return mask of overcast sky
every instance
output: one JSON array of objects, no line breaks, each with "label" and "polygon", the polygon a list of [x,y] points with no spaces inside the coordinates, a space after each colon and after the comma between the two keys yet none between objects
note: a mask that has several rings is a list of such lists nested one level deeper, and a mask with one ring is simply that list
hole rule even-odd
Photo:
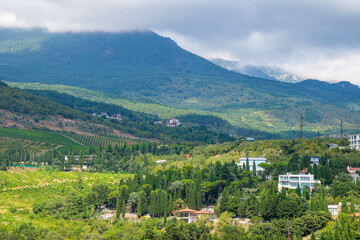
[{"label": "overcast sky", "polygon": [[299,0],[295,1],[287,0],[223,0],[219,1],[211,0],[55,0],[0,0],[0,27],[45,27],[52,31],[91,31],[96,30],[109,31],[152,30],[162,35],[171,37],[182,47],[205,58],[222,58],[230,60],[239,60],[245,63],[280,67],[307,78],[315,78],[327,81],[349,81],[360,85],[360,0]]}]

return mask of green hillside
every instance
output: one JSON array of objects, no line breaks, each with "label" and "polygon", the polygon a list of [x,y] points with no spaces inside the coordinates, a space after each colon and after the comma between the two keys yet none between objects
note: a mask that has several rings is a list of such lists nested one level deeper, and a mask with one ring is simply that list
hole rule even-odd
[{"label": "green hillside", "polygon": [[[192,109],[170,107],[154,103],[149,103],[121,98],[111,95],[91,90],[63,85],[54,85],[35,83],[24,83],[6,82],[11,86],[23,89],[32,89],[39,93],[44,92],[41,90],[48,90],[67,94],[96,102],[111,104],[129,109],[135,111],[158,115],[162,119],[168,119],[174,116],[185,122],[190,121],[192,125],[197,122],[203,124],[204,117],[209,116],[219,117],[229,122],[233,126],[223,123],[226,132],[234,133],[240,136],[254,136],[260,138],[295,137],[299,137],[299,113],[301,109],[304,113],[306,126],[304,136],[313,137],[317,135],[317,128],[324,132],[335,132],[339,130],[339,121],[343,118],[344,130],[352,131],[348,129],[356,129],[358,122],[352,120],[352,116],[360,120],[357,115],[346,110],[327,105],[305,100],[301,103],[290,105],[291,98],[287,103],[288,107],[283,102],[283,108],[278,108],[274,107],[267,110],[263,109],[259,106],[247,106],[250,108],[234,109],[236,108],[221,109],[217,112]],[[317,109],[322,109],[320,114]],[[345,122],[348,118],[351,122]],[[266,134],[268,133],[277,133],[275,134]],[[259,131],[254,130],[259,128]]]},{"label": "green hillside", "polygon": [[182,49],[171,39],[162,37],[152,32],[112,33],[49,33],[41,30],[1,29],[0,34],[0,79],[12,82],[20,82],[48,84],[58,84],[77,87],[100,92],[94,96],[85,96],[93,100],[100,97],[102,101],[112,102],[115,94],[118,104],[130,109],[158,115],[162,117],[179,116],[191,113],[209,114],[220,117],[239,127],[256,129],[269,132],[293,131],[297,129],[300,113],[305,114],[305,123],[307,131],[335,132],[342,118],[344,125],[344,129],[350,131],[359,128],[360,88],[346,82],[331,84],[314,80],[309,80],[294,84],[262,79],[231,72],[219,67],[204,59]]}]

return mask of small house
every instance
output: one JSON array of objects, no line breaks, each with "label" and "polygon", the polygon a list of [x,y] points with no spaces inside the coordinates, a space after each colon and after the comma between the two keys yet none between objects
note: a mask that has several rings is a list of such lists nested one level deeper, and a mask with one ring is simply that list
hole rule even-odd
[{"label": "small house", "polygon": [[183,209],[175,211],[175,215],[178,220],[182,220],[188,223],[192,223],[196,222],[196,221],[199,216],[206,215],[210,215],[210,212],[205,211],[201,210],[199,210],[199,211],[187,208],[186,208],[184,209]]}]

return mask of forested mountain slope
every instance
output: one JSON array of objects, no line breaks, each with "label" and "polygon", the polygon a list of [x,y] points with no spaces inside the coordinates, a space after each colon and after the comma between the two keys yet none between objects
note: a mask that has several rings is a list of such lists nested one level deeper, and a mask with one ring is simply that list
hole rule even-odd
[{"label": "forested mountain slope", "polygon": [[241,127],[253,128],[273,132],[296,130],[300,113],[304,114],[308,130],[321,129],[330,133],[342,118],[345,129],[357,129],[359,120],[360,88],[347,82],[331,84],[314,80],[309,80],[294,84],[251,77],[223,69],[200,57],[182,49],[171,39],[162,37],[152,32],[110,33],[50,33],[40,30],[2,29],[0,33],[0,79],[15,82],[32,82],[69,85],[117,95],[124,98],[138,99],[180,108],[204,110],[219,114],[231,123]]}]

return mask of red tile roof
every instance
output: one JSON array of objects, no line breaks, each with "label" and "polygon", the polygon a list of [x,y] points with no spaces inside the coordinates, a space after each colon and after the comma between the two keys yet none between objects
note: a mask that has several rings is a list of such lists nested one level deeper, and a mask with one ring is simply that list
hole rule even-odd
[{"label": "red tile roof", "polygon": [[184,209],[183,209],[175,211],[175,213],[190,213],[191,212],[192,213],[197,211],[192,209],[186,208]]},{"label": "red tile roof", "polygon": [[195,214],[211,214],[209,212],[200,210],[198,211],[192,212]]}]

